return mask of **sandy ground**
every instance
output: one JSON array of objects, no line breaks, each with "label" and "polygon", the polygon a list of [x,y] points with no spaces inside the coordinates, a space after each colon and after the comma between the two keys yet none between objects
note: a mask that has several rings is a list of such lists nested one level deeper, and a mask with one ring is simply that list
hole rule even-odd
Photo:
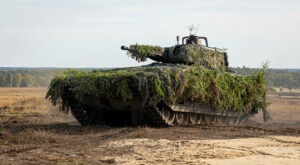
[{"label": "sandy ground", "polygon": [[[259,114],[251,119],[255,124],[240,126],[223,126],[219,125],[211,126],[206,125],[194,126],[177,126],[166,128],[152,128],[147,126],[129,127],[115,127],[105,126],[81,127],[72,116],[61,113],[54,107],[44,100],[46,89],[36,88],[16,89],[0,88],[0,133],[0,164],[239,164],[300,164],[300,99],[275,96],[268,96],[268,100],[274,102],[268,108],[273,119],[265,123]],[[10,109],[4,109],[5,105]]]},{"label": "sandy ground", "polygon": [[118,148],[130,147],[132,151],[130,154],[114,157],[107,156],[106,159],[114,159],[121,164],[197,164],[239,164],[298,164],[300,160],[300,137],[280,136],[264,136],[266,137],[252,138],[245,138],[214,140],[176,140],[156,139],[158,140],[150,139],[129,139],[109,142],[105,147],[113,147]]}]

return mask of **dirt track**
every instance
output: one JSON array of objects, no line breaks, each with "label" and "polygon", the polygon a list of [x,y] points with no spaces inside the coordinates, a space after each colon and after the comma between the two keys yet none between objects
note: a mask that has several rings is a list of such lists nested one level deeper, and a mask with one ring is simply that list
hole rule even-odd
[{"label": "dirt track", "polygon": [[[146,126],[134,127],[112,127],[106,126],[86,127],[82,127],[75,121],[73,117],[59,112],[48,103],[38,99],[43,97],[45,90],[41,90],[40,96],[34,91],[36,99],[26,100],[21,100],[22,104],[23,108],[16,110],[14,106],[19,107],[21,104],[11,103],[11,109],[1,114],[0,147],[0,164],[238,164],[299,164],[300,160],[300,127],[298,127],[299,115],[298,100],[285,100],[280,98],[270,98],[277,102],[269,107],[273,109],[277,107],[276,111],[271,110],[271,114],[275,114],[281,111],[286,111],[286,105],[281,109],[277,108],[286,101],[288,101],[294,112],[287,111],[294,116],[289,116],[290,120],[283,118],[280,121],[276,120],[270,121],[266,124],[260,123],[259,117],[255,118],[257,125],[236,127],[214,126],[200,125],[202,126],[178,126],[167,128],[151,128]],[[11,97],[17,97],[19,94],[13,93]],[[273,115],[273,119],[278,119],[281,117]],[[22,91],[23,93],[27,94],[30,99],[30,93]],[[9,102],[8,98],[4,99]]]},{"label": "dirt track", "polygon": [[111,142],[103,146],[112,147],[117,147],[121,148],[126,147],[132,150],[131,154],[113,157],[111,156],[104,157],[107,159],[115,159],[117,162],[127,164],[148,164],[146,163],[155,164],[233,164],[272,164],[276,163],[295,164],[299,163],[300,147],[300,139],[295,137],[269,136],[254,138],[246,138],[214,140],[177,140],[155,139],[129,139]]},{"label": "dirt track", "polygon": [[82,164],[114,163],[121,164],[176,164],[191,163],[197,164],[202,163],[217,164],[231,163],[242,161],[247,164],[266,164],[281,161],[290,164],[294,164],[300,161],[300,140],[299,133],[294,129],[288,131],[282,130],[274,130],[251,127],[210,127],[206,126],[162,128],[160,129],[146,127],[144,128],[132,127],[114,128],[106,126],[90,127],[72,126],[64,124],[55,124],[53,125],[32,125],[22,129],[15,127],[15,134],[21,133],[25,130],[35,130],[39,134],[43,134],[44,141],[39,142],[38,140],[26,143],[1,145],[0,163],[10,164],[21,164],[25,163],[32,164],[65,162],[69,163]]}]

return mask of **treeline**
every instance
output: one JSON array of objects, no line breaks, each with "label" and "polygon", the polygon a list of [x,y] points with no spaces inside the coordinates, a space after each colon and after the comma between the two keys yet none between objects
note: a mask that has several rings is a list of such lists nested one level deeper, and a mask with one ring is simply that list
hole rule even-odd
[{"label": "treeline", "polygon": [[[282,87],[291,89],[294,88],[300,88],[300,69],[266,69],[267,81],[267,85],[270,87]],[[247,75],[251,74],[256,73],[257,69],[242,67],[243,68],[236,67],[238,68],[231,68],[237,73]]]},{"label": "treeline", "polygon": [[63,71],[63,69],[18,69],[16,70],[0,70],[0,87],[43,87],[48,86],[52,78],[59,71]]},{"label": "treeline", "polygon": [[[62,72],[67,69],[29,69],[23,68],[25,69],[6,69],[0,70],[0,87],[47,87],[50,83],[51,80],[57,72]],[[300,69],[266,69],[267,81],[267,85],[270,87],[283,87],[291,89],[294,88],[300,88]],[[247,75],[256,73],[257,69],[242,67],[242,68],[239,67],[235,68],[231,68],[237,73]],[[83,68],[79,70],[94,70],[92,69]],[[100,69],[105,70],[105,67]]]}]

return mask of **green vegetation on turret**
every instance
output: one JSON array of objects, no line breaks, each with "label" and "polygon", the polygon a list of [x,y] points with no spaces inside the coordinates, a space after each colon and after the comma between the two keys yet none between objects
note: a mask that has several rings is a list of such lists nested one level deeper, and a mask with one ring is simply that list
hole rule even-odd
[{"label": "green vegetation on turret", "polygon": [[54,105],[61,104],[64,110],[68,110],[74,99],[82,105],[87,105],[97,107],[100,102],[112,98],[117,99],[124,102],[129,101],[140,103],[145,106],[150,105],[155,105],[163,101],[167,103],[197,102],[221,112],[228,111],[235,111],[243,115],[260,109],[265,110],[267,105],[265,99],[266,91],[264,70],[258,71],[255,75],[245,76],[235,75],[218,70],[213,70],[207,69],[199,65],[188,66],[184,65],[175,65],[171,66],[149,67],[141,67],[121,69],[106,71],[95,71],[91,72],[77,71],[70,70],[55,76],[50,85],[46,96]]},{"label": "green vegetation on turret", "polygon": [[[194,63],[194,64],[198,64],[207,68],[212,69],[216,69],[225,70],[226,68],[224,60],[224,52],[219,49],[215,48],[210,48],[202,46],[200,46],[192,44],[188,44],[188,45],[181,46],[178,51],[175,51],[174,55],[170,56],[169,57],[170,61],[174,62],[178,62],[183,61],[187,64]],[[172,48],[176,50],[176,47]]]},{"label": "green vegetation on turret", "polygon": [[145,62],[148,56],[148,58],[155,55],[159,55],[163,53],[164,49],[162,47],[158,46],[145,45],[141,45],[135,44],[137,45],[130,45],[130,51],[127,52],[127,56],[128,55],[132,58],[139,62]]},{"label": "green vegetation on turret", "polygon": [[148,58],[149,58],[155,61],[167,63],[189,64],[198,64],[210,69],[226,70],[226,68],[224,56],[224,52],[220,49],[214,48],[210,48],[202,46],[192,44],[182,45],[178,45],[170,47],[164,48],[157,46],[144,45],[140,45],[136,44],[137,45],[130,45],[129,50],[127,50],[127,54],[134,59],[139,62],[144,62]]}]

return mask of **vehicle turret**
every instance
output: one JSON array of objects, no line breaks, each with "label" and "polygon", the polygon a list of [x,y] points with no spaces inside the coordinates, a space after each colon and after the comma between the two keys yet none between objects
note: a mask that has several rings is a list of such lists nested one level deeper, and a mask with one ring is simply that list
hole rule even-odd
[{"label": "vehicle turret", "polygon": [[[224,50],[217,48],[208,46],[208,41],[206,37],[201,37],[194,35],[189,35],[191,36],[186,36],[182,38],[182,42],[180,45],[177,41],[177,45],[169,47],[165,47],[145,45],[141,45],[135,44],[128,47],[124,46],[121,46],[121,49],[127,51],[127,54],[139,62],[143,62],[148,58],[155,61],[164,63],[183,64],[187,65],[198,64],[210,69],[215,69],[228,70],[228,58],[227,54]],[[201,43],[205,43],[204,45]]]}]

